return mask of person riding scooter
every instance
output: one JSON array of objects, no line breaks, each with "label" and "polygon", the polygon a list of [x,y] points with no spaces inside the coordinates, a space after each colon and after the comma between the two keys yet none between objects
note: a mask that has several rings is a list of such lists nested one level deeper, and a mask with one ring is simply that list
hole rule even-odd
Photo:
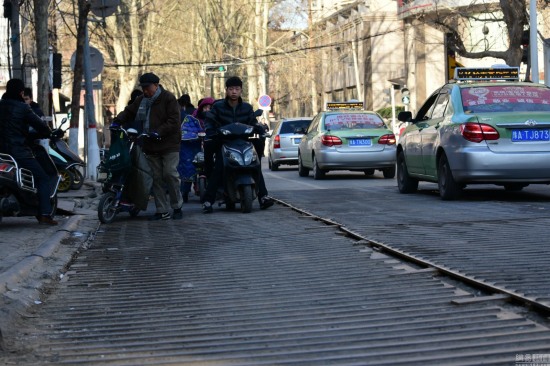
[{"label": "person riding scooter", "polygon": [[43,122],[41,118],[34,113],[29,105],[24,102],[23,95],[25,86],[22,80],[18,79],[10,79],[6,86],[6,91],[0,101],[0,152],[11,155],[17,162],[19,166],[29,170],[33,173],[38,193],[39,204],[36,218],[40,224],[56,225],[59,223],[52,218],[53,210],[50,198],[50,178],[48,174],[35,157],[31,148],[28,143],[27,139],[29,132],[29,127],[33,127],[41,137],[49,138],[52,132],[50,128]]},{"label": "person riding scooter", "polygon": [[[212,149],[216,152],[216,157],[213,171],[209,179],[205,195],[203,199],[203,213],[211,213],[213,210],[212,205],[216,198],[216,192],[219,185],[223,178],[223,160],[221,157],[221,142],[215,138],[219,127],[232,123],[237,122],[243,123],[252,126],[258,127],[258,132],[265,132],[263,128],[257,122],[252,106],[248,103],[244,102],[241,97],[243,83],[239,77],[233,76],[226,80],[226,96],[224,100],[220,100],[214,103],[211,110],[206,114],[205,129],[207,136],[213,138],[213,142],[216,146]],[[273,200],[269,197],[263,176],[260,169],[257,185],[259,189],[258,194],[261,209],[265,209],[273,205]]]}]

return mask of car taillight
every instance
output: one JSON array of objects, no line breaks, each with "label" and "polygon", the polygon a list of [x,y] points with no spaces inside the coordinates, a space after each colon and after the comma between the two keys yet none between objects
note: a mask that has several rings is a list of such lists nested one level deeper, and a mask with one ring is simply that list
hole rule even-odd
[{"label": "car taillight", "polygon": [[478,143],[485,140],[496,140],[500,138],[498,131],[490,125],[472,122],[468,122],[461,125],[460,130],[462,135],[466,140]]},{"label": "car taillight", "polygon": [[387,134],[382,136],[381,136],[378,141],[379,144],[383,144],[392,145],[396,143],[396,139],[394,134]]},{"label": "car taillight", "polygon": [[274,140],[273,147],[275,148],[279,148],[281,147],[280,142],[280,135],[276,135],[274,138]]},{"label": "car taillight", "polygon": [[342,145],[342,141],[339,137],[330,135],[323,135],[321,138],[321,143],[324,145],[329,147],[338,145]]}]

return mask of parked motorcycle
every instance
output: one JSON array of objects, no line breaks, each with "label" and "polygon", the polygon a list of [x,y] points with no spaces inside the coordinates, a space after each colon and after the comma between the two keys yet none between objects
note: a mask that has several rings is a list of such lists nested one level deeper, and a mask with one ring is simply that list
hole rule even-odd
[{"label": "parked motorcycle", "polygon": [[70,166],[63,156],[62,156],[49,146],[48,147],[48,153],[55,166],[58,171],[60,178],[60,183],[58,187],[58,192],[66,192],[70,190],[74,184],[75,177],[73,173],[70,169]]},{"label": "parked motorcycle", "polygon": [[223,142],[222,149],[223,169],[224,203],[227,209],[231,210],[235,209],[236,204],[239,203],[242,213],[251,213],[253,201],[258,196],[258,181],[261,167],[260,160],[253,143],[249,138],[254,135],[255,131],[253,126],[240,123],[234,123],[223,126],[219,130],[220,135]]},{"label": "parked motorcycle", "polygon": [[[54,160],[63,179],[63,189],[68,185],[70,189],[77,190],[81,188],[84,182],[84,176],[80,169],[84,169],[86,165],[79,155],[72,151],[66,141],[62,138],[65,131],[61,127],[68,121],[67,118],[63,118],[59,126],[54,131],[53,136],[50,140],[50,146],[57,154],[50,152],[51,155],[55,156]],[[72,177],[72,181],[69,186],[65,180],[69,181]],[[58,135],[55,131],[61,131]],[[71,173],[66,175],[65,171]],[[58,155],[62,156],[61,160]],[[60,187],[60,191],[64,191]]]},{"label": "parked motorcycle", "polygon": [[[33,174],[30,170],[20,167],[17,162],[11,155],[0,153],[0,221],[5,217],[36,216],[38,209],[38,197]],[[36,158],[50,177],[50,198],[52,205],[52,211],[49,216],[54,216],[57,208],[57,198],[58,186],[61,180],[54,164],[47,152],[42,146],[37,145],[32,148]]]}]

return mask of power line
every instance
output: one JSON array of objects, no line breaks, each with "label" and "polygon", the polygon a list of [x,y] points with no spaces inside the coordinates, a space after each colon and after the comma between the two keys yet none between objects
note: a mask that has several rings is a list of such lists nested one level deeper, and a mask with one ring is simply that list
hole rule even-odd
[{"label": "power line", "polygon": [[[252,61],[258,59],[262,59],[267,57],[280,56],[309,51],[341,46],[349,43],[352,41],[340,41],[314,46],[303,47],[287,50],[275,51],[253,56],[242,58],[243,62],[236,62],[224,60],[192,60],[188,61],[166,62],[139,64],[106,64],[105,67],[111,68],[134,67],[163,67],[186,66],[200,66],[204,64],[210,64],[223,63],[235,65],[242,64],[248,61]],[[357,39],[357,41],[362,41],[381,36],[397,32],[402,32],[401,28],[395,29],[384,32],[366,36]]]}]

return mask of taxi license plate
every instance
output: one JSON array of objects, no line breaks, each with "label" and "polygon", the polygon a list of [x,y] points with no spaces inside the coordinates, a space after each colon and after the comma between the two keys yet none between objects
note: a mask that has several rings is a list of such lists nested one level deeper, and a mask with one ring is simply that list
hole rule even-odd
[{"label": "taxi license plate", "polygon": [[349,146],[372,146],[372,140],[370,139],[350,139],[349,142]]},{"label": "taxi license plate", "polygon": [[546,129],[529,129],[521,130],[513,129],[512,132],[512,141],[515,142],[543,141],[550,141],[550,130]]}]

